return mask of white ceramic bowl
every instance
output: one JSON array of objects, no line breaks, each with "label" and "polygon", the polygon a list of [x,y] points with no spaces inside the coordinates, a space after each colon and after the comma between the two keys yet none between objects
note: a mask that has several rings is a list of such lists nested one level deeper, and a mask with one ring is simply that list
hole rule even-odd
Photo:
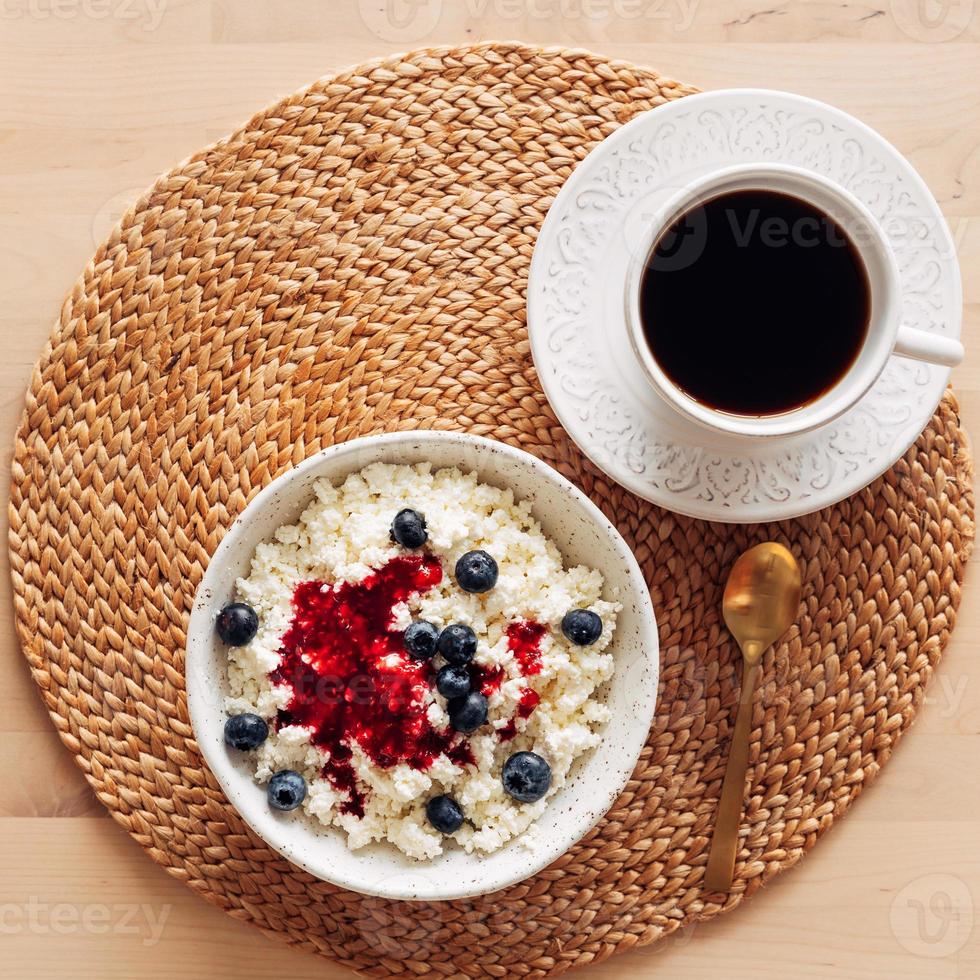
[{"label": "white ceramic bowl", "polygon": [[[251,828],[279,853],[316,876],[352,890],[393,899],[426,900],[452,899],[491,892],[526,878],[550,864],[589,831],[624,789],[645,742],[655,709],[659,670],[658,634],[649,592],[635,558],[621,536],[586,496],[546,464],[520,450],[498,442],[459,433],[417,432],[389,434],[355,440],[323,451],[280,476],[256,496],[228,530],[212,558],[197,594],[188,626],[186,676],[190,720],[203,755],[228,798]],[[616,597],[624,606],[610,650],[615,655],[615,673],[598,695],[612,709],[599,746],[576,761],[567,784],[554,796],[538,822],[540,846],[531,852],[516,839],[490,855],[469,854],[452,844],[432,862],[415,861],[388,843],[377,843],[356,851],[348,850],[345,833],[313,822],[301,810],[284,814],[268,808],[265,787],[253,782],[251,758],[228,750],[223,741],[227,651],[215,635],[214,622],[219,610],[232,599],[236,578],[247,574],[254,549],[281,525],[295,521],[311,498],[313,482],[323,477],[336,481],[376,461],[411,464],[428,460],[434,467],[454,466],[476,473],[480,481],[513,490],[516,498],[531,501],[533,513],[570,565],[585,564],[599,569],[605,577],[604,598]]]}]

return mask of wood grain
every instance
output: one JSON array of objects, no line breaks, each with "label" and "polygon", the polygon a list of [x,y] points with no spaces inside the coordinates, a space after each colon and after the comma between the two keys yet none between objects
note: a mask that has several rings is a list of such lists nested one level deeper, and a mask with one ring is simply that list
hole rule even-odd
[{"label": "wood grain", "polygon": [[[904,0],[879,0],[864,4],[701,2],[684,28],[678,4],[661,4],[642,20],[627,14],[632,4],[446,1],[434,28],[422,37],[388,41],[369,30],[386,0],[223,3],[194,0],[154,3],[3,0],[0,4],[0,439],[5,466],[28,378],[66,291],[108,227],[151,179],[278,97],[333,69],[414,45],[502,37],[594,48],[705,87],[760,85],[786,88],[836,103],[882,131],[922,172],[950,220],[963,266],[968,360],[954,375],[967,428],[980,429],[980,89],[980,31],[973,10],[955,39],[932,43],[900,18]],[[970,578],[958,627],[922,716],[879,782],[804,863],[732,916],[581,972],[583,976],[796,977],[950,978],[980,976],[980,787],[975,777],[980,732],[980,605]],[[280,945],[211,907],[153,866],[104,812],[64,750],[42,709],[13,636],[7,574],[2,575],[0,712],[0,916],[5,976],[61,977],[68,961],[73,976],[99,978],[271,975],[301,978],[344,976],[346,971]],[[950,918],[930,899],[950,896]]]}]

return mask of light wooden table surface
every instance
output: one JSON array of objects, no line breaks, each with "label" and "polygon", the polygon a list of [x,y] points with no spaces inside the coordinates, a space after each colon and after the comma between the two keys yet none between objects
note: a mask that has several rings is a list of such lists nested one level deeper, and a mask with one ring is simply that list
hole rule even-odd
[{"label": "light wooden table surface", "polygon": [[[504,38],[588,48],[639,63],[705,88],[751,85],[785,88],[834,103],[877,128],[912,160],[937,196],[957,238],[965,285],[967,362],[953,374],[967,426],[980,432],[980,18],[968,0],[384,0],[0,0],[0,437],[5,472],[26,384],[65,294],[99,240],[153,178],[281,96],[332,70],[410,46]],[[925,709],[879,781],[808,858],[736,912],[644,951],[629,953],[580,972],[582,978],[662,976],[733,980],[795,977],[970,978],[980,974],[980,579],[973,569],[957,629]],[[14,637],[5,567],[0,592],[0,976],[13,978],[228,978],[268,976],[301,980],[349,975],[343,969],[274,942],[208,905],[155,866],[101,808],[57,738],[35,691]]]}]

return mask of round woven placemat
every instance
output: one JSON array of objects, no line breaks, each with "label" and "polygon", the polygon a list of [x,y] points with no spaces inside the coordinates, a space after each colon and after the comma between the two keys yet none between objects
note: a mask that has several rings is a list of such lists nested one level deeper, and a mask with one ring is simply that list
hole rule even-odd
[{"label": "round woven placemat", "polygon": [[[374,974],[538,975],[592,962],[733,906],[807,851],[875,775],[914,716],[954,621],[973,525],[972,475],[951,393],[917,444],[872,488],[811,517],[770,526],[725,526],[676,517],[626,493],[590,466],[556,423],[535,378],[525,330],[524,291],[533,242],[550,202],[578,160],[627,118],[691,90],[646,70],[581,52],[489,45],[424,51],[327,78],[282,102],[156,182],[97,252],[74,287],[31,383],[14,457],[10,515],[10,547],[18,633],[51,716],[102,802],[158,863],[231,914],[292,942]],[[360,897],[311,878],[273,853],[245,827],[205,768],[189,728],[183,677],[184,633],[196,586],[224,530],[254,492],[292,464],[332,443],[383,429],[460,428],[522,445],[580,484],[621,528],[649,579],[661,629],[662,675],[658,715],[634,778],[608,816],[561,860],[535,878],[480,900],[419,906]],[[771,536],[788,543],[803,564],[805,614],[775,655],[767,658],[755,709],[744,839],[733,893],[724,904],[702,893],[701,882],[736,702],[737,655],[719,620],[720,589],[731,562],[745,546]]]}]

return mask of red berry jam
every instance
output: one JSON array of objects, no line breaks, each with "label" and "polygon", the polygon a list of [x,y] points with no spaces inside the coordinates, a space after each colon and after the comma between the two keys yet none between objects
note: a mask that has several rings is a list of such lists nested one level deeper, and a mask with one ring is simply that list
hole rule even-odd
[{"label": "red berry jam", "polygon": [[497,665],[490,666],[470,664],[470,672],[472,689],[478,691],[487,697],[499,690],[505,677],[504,669]]},{"label": "red berry jam", "polygon": [[515,715],[498,732],[499,739],[504,742],[512,740],[517,735],[517,720],[529,718],[541,700],[537,692],[530,688],[523,688]]},{"label": "red berry jam", "polygon": [[541,672],[540,646],[541,641],[548,631],[547,625],[533,621],[516,621],[507,627],[508,648],[512,651],[521,668],[522,674],[527,677]]},{"label": "red berry jam", "polygon": [[428,555],[397,556],[359,582],[330,585],[316,580],[297,585],[292,599],[295,613],[280,646],[280,666],[269,676],[273,683],[289,685],[293,693],[287,706],[279,712],[278,726],[299,725],[310,729],[312,743],[330,753],[322,775],[348,797],[340,811],[362,817],[364,798],[350,761],[353,742],[378,766],[387,769],[401,762],[423,771],[443,752],[457,765],[474,762],[467,743],[454,730],[435,730],[426,717],[427,694],[430,690],[431,663],[412,660],[404,650],[402,631],[391,628],[393,607],[416,593],[424,593],[442,581],[440,560]]},{"label": "red berry jam", "polygon": [[[541,671],[540,650],[541,640],[548,631],[548,626],[532,621],[521,621],[512,622],[507,628],[508,649],[513,652],[524,676],[536,674]],[[499,690],[505,678],[504,669],[498,665],[484,665],[473,663],[469,666],[473,689],[488,697]]]}]

